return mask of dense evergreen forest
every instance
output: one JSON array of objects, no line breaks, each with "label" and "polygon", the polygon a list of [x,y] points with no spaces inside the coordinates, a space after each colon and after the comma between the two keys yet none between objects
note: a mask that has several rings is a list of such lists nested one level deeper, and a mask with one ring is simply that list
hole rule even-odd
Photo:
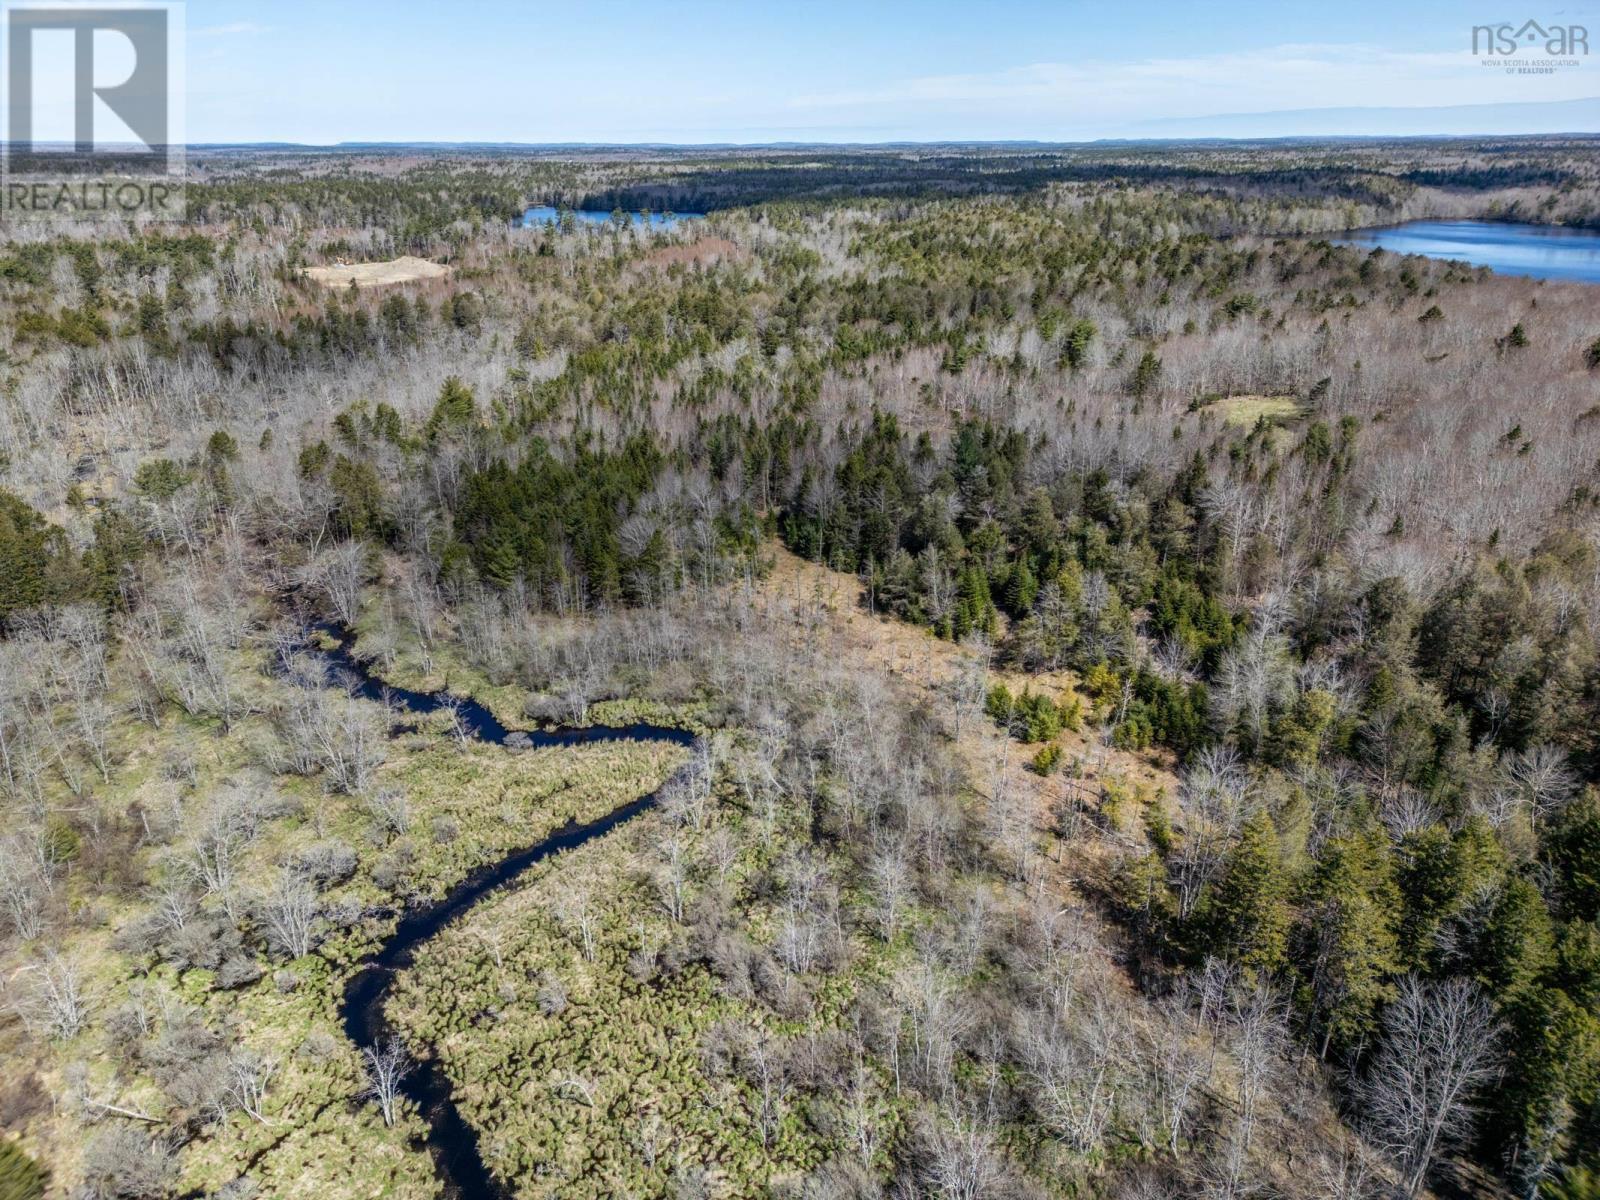
[{"label": "dense evergreen forest", "polygon": [[[395,1084],[418,1059],[440,1064],[506,1195],[847,1196],[1600,1196],[1600,316],[1591,285],[1540,282],[1341,244],[1339,231],[1426,215],[1600,224],[1592,141],[1505,140],[983,150],[555,156],[305,151],[204,156],[187,228],[60,228],[0,245],[0,1195],[116,1197],[436,1194],[420,1114]],[[350,1044],[334,1016],[346,980],[407,912],[569,820],[591,820],[670,779],[658,811],[529,875],[400,973],[388,1057]],[[651,721],[695,732],[692,752],[627,741],[507,754],[467,736],[467,695],[515,730]],[[416,721],[373,701],[310,654],[331,621],[384,680],[456,698]],[[304,269],[406,255],[448,265],[446,276],[385,286],[325,288]],[[531,203],[618,212],[606,223],[519,224]],[[649,227],[626,217],[641,208],[709,214]]]}]

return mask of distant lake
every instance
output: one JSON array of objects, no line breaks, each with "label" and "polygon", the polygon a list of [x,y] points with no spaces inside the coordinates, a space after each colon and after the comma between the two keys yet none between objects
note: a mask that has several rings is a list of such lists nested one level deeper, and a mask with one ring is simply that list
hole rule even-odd
[{"label": "distant lake", "polygon": [[1377,247],[1399,254],[1413,254],[1489,267],[1498,273],[1558,281],[1600,283],[1600,231],[1550,226],[1473,221],[1416,221],[1394,226],[1350,231],[1335,240],[1342,244]]},{"label": "distant lake", "polygon": [[[670,229],[685,220],[702,218],[705,214],[695,213],[676,213],[668,214],[653,212],[648,214],[636,212],[627,214],[632,225],[639,227],[647,223],[653,229]],[[535,206],[527,209],[522,216],[521,225],[525,228],[558,222],[562,211],[552,206]],[[590,225],[607,225],[611,217],[610,211],[571,210],[578,223]]]}]

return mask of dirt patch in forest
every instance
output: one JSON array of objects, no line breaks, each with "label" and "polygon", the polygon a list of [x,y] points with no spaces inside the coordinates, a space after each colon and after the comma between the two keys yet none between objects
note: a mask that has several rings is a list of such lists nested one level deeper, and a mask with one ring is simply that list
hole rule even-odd
[{"label": "dirt patch in forest", "polygon": [[347,288],[353,285],[361,289],[443,278],[451,274],[451,267],[413,256],[403,256],[391,261],[348,264],[303,268],[304,276],[325,287],[332,289]]},{"label": "dirt patch in forest", "polygon": [[734,242],[722,237],[703,237],[691,243],[663,247],[650,253],[640,260],[640,265],[654,267],[668,267],[679,264],[702,266],[722,261],[743,261],[747,256],[746,252]]}]

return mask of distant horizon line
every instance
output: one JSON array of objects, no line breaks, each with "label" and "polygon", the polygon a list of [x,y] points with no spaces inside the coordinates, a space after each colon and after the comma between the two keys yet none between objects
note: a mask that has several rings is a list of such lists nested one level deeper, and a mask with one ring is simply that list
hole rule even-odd
[{"label": "distant horizon line", "polygon": [[[512,138],[348,137],[326,141],[305,141],[288,138],[195,140],[172,144],[199,153],[234,150],[324,152],[375,150],[542,152],[599,151],[641,152],[863,150],[904,150],[954,148],[1041,150],[1149,146],[1336,144],[1371,142],[1430,142],[1481,139],[1589,139],[1600,137],[1600,95],[1559,100],[1412,106],[1358,105],[1148,118],[1109,128],[1098,136],[1036,137],[979,136],[821,137],[740,137],[682,138],[564,138],[553,140],[524,140]],[[152,147],[128,142],[106,142],[98,153],[152,153]],[[72,143],[56,140],[28,144],[32,151],[73,153]],[[769,133],[758,125],[748,132]]]},{"label": "distant horizon line", "polygon": [[[1079,139],[988,138],[948,138],[860,140],[681,141],[651,140],[631,141],[573,140],[564,141],[348,139],[332,142],[307,142],[283,140],[183,142],[184,150],[276,149],[333,151],[351,149],[497,149],[542,150],[605,149],[630,150],[741,150],[841,148],[845,149],[960,148],[1021,147],[1047,149],[1113,146],[1290,143],[1459,141],[1492,138],[1498,140],[1534,140],[1539,139],[1600,140],[1600,130],[1550,130],[1546,131],[1502,132],[1377,133],[1317,134],[1121,136]],[[25,145],[37,153],[74,153],[69,142],[11,143],[0,138],[0,151]],[[131,143],[105,143],[91,154],[152,153],[163,148]]]}]

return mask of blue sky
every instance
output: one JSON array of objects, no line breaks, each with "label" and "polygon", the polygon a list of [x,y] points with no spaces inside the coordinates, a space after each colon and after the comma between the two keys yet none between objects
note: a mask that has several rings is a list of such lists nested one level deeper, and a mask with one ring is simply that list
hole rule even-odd
[{"label": "blue sky", "polygon": [[1600,96],[1600,54],[1547,75],[1514,75],[1484,65],[1470,53],[1471,26],[1504,20],[1587,25],[1600,51],[1600,1],[1480,9],[1478,0],[1341,0],[1335,3],[1025,0],[965,4],[939,0],[814,0],[776,4],[722,0],[575,0],[563,5],[342,0],[188,0],[187,135],[190,142],[387,140],[762,142],[780,140],[1076,139],[1251,131],[1218,115],[1360,107],[1525,105],[1531,129],[1550,119],[1565,130],[1587,115],[1543,116],[1539,104]]}]

